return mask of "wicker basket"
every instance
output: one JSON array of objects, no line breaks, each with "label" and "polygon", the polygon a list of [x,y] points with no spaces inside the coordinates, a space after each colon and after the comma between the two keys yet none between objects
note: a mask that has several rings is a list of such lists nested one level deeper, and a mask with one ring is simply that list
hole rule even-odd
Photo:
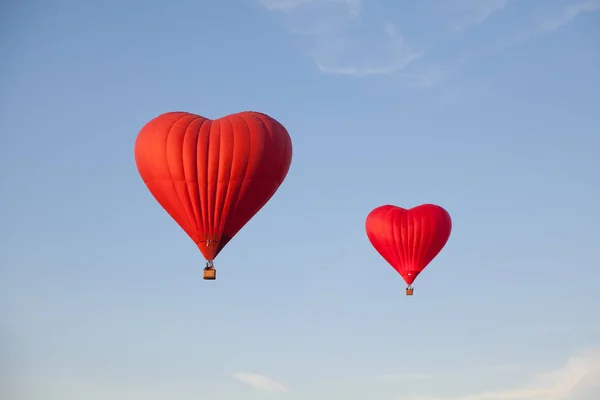
[{"label": "wicker basket", "polygon": [[204,269],[203,274],[203,279],[206,280],[215,280],[216,278],[216,271],[213,267],[213,269]]}]

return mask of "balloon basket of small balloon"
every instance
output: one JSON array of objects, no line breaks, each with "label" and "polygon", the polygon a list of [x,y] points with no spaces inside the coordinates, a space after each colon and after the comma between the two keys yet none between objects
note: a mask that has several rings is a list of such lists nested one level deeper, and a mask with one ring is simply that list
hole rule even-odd
[{"label": "balloon basket of small balloon", "polygon": [[412,296],[414,291],[415,290],[411,287],[407,287],[406,290],[406,295],[408,296]]},{"label": "balloon basket of small balloon", "polygon": [[203,279],[206,280],[215,280],[216,278],[216,271],[212,263],[213,262],[207,262],[207,264],[203,272]]}]

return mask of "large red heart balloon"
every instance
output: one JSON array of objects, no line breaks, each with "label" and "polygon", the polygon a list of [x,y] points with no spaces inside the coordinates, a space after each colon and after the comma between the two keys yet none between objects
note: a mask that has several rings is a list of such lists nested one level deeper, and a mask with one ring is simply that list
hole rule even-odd
[{"label": "large red heart balloon", "polygon": [[410,286],[427,265],[435,258],[448,241],[452,227],[451,217],[446,210],[439,206],[431,204],[425,204],[409,209],[405,209],[391,205],[380,206],[369,213],[366,220],[366,230],[368,238],[374,247],[387,262],[402,276],[406,283]]},{"label": "large red heart balloon", "polygon": [[141,129],[135,144],[135,159],[139,173],[153,196],[196,244],[206,259],[212,261],[234,236],[271,198],[285,179],[291,164],[292,154],[292,141],[286,129],[273,118],[259,112],[241,112],[213,120],[187,112],[169,112],[154,118]]}]

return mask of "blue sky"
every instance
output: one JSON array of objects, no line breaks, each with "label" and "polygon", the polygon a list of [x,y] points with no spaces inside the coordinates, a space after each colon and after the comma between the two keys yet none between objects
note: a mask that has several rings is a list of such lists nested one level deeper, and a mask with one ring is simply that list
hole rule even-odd
[{"label": "blue sky", "polygon": [[[0,7],[0,170],[3,190],[0,199],[0,274],[3,386],[9,400],[325,399],[372,400],[597,400],[600,395],[599,235],[600,167],[600,0],[424,0],[419,2],[340,0],[124,1],[22,1],[4,2]],[[161,112],[183,110],[213,118],[248,109],[267,113],[285,124],[293,139],[294,157],[287,179],[269,203],[217,257],[218,281],[202,281],[203,259],[193,243],[156,203],[138,176],[133,157],[134,140],[141,126]],[[415,281],[415,297],[405,297],[403,279],[373,250],[363,229],[367,212],[383,203],[409,207],[424,203],[442,204],[453,216],[453,233],[445,249]]]}]

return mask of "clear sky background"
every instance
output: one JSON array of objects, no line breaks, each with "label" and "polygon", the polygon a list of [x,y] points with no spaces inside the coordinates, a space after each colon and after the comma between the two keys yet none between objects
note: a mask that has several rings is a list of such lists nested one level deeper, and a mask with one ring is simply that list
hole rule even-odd
[{"label": "clear sky background", "polygon": [[[600,211],[600,0],[364,0],[109,1],[7,0],[0,3],[0,286],[2,391],[6,400],[334,400],[596,400],[600,398]],[[180,109],[213,118],[244,110],[264,111],[286,125],[295,147],[291,170],[279,191],[217,258],[218,280],[202,281],[203,258],[193,243],[159,206],[140,180],[133,158],[134,141],[142,125],[159,114]],[[364,219],[373,207],[390,203],[409,208],[424,203],[442,204],[453,217],[454,229],[448,245],[415,282],[415,297],[405,297],[403,280],[372,248],[364,231]]]}]

